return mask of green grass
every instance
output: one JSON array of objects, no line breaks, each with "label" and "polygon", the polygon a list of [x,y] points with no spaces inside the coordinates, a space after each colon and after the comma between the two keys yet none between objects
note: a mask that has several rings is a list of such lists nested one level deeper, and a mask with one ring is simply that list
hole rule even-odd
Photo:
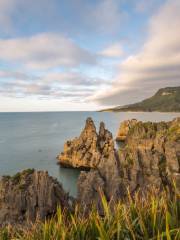
[{"label": "green grass", "polygon": [[128,200],[125,202],[119,202],[113,208],[109,206],[104,196],[102,195],[103,216],[100,216],[94,207],[87,216],[83,215],[80,207],[76,206],[75,210],[72,214],[67,211],[62,211],[60,207],[57,210],[56,216],[48,220],[43,223],[38,221],[29,228],[17,228],[9,226],[0,230],[0,240],[7,240],[11,239],[22,240],[97,240],[116,240],[120,239],[125,240],[134,240],[138,239],[147,240],[145,239],[158,240],[164,239],[171,240],[176,240],[180,239],[180,201],[179,196],[176,192],[172,199],[168,198],[165,192],[160,195],[154,190],[147,194],[145,198],[140,197],[138,192],[133,199],[129,194]]}]

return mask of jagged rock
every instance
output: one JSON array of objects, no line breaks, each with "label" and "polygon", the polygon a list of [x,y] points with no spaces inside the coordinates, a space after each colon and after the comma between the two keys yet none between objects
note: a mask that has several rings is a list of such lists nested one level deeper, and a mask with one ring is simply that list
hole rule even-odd
[{"label": "jagged rock", "polygon": [[137,120],[135,119],[131,119],[133,120],[126,120],[122,122],[118,130],[118,132],[116,137],[116,141],[125,141],[126,138],[129,131],[137,122]]},{"label": "jagged rock", "polygon": [[99,161],[100,155],[99,151],[97,149],[97,143],[98,137],[96,131],[96,129],[94,123],[91,118],[86,119],[86,124],[84,129],[79,137],[71,141],[67,141],[64,146],[64,152],[60,153],[58,157],[59,162],[62,166],[66,167],[81,168],[88,169],[93,168],[97,165]]},{"label": "jagged rock", "polygon": [[113,136],[105,127],[104,123],[101,121],[98,135],[96,132],[97,139],[95,152],[98,152],[98,159],[97,163],[95,167],[91,168],[91,171],[87,172],[81,172],[78,181],[78,200],[84,205],[89,206],[94,202],[99,210],[100,208],[100,196],[99,192],[102,192],[106,197],[109,200],[113,198],[115,201],[124,195],[124,184],[122,181],[121,171],[119,158],[116,150],[114,146]]},{"label": "jagged rock", "polygon": [[103,122],[100,123],[99,132],[97,133],[93,120],[90,118],[88,118],[84,129],[81,134],[80,137],[66,143],[64,147],[64,152],[59,155],[58,158],[61,165],[84,169],[92,170],[88,172],[81,172],[78,182],[78,200],[83,204],[85,203],[87,207],[94,201],[98,206],[100,201],[99,195],[99,191],[103,191],[107,198],[108,199],[112,198],[117,199],[122,195],[122,189],[121,182],[119,164],[120,166],[118,155],[116,150],[115,150],[113,138],[112,134],[106,129]]},{"label": "jagged rock", "polygon": [[156,123],[148,122],[144,123],[142,122],[138,122],[128,131],[125,143],[125,145],[119,149],[119,153],[122,166],[123,164],[124,177],[128,179],[130,188],[131,190],[136,189],[139,187],[143,188],[149,185],[154,185],[159,188],[166,187],[172,188],[171,184],[172,182],[172,178],[175,179],[179,189],[180,185],[180,117],[170,122],[162,122]]},{"label": "jagged rock", "polygon": [[88,118],[86,121],[86,124],[84,129],[78,138],[75,138],[75,139],[71,141],[67,141],[64,146],[64,150],[63,152],[59,154],[58,159],[60,164],[65,167],[69,167],[85,169],[92,169],[97,167],[103,157],[108,158],[111,151],[114,147],[113,138],[112,140],[112,135],[109,131],[105,129],[104,124],[105,123],[101,123],[100,126],[99,134],[97,134],[96,129],[96,128],[92,119]]},{"label": "jagged rock", "polygon": [[29,170],[25,170],[22,172],[17,174],[12,177],[8,176],[4,176],[0,181],[0,226],[10,224],[25,224],[29,222],[33,222],[37,219],[43,220],[55,214],[58,204],[63,208],[70,209],[69,201],[69,197],[67,193],[65,193],[61,185],[57,180],[49,176],[47,172],[41,171]]},{"label": "jagged rock", "polygon": [[[82,172],[78,180],[78,198],[81,203],[89,207],[91,203],[95,203],[100,212],[101,210],[101,204],[99,192],[101,190],[105,195],[108,201],[112,199],[116,201],[127,196],[127,187],[132,195],[139,188],[143,194],[154,186],[160,190],[164,188],[171,192],[173,188],[172,183],[173,183],[172,179],[176,179],[177,189],[180,190],[180,118],[167,123],[163,122],[157,123],[132,121],[133,124],[126,133],[126,138],[123,146],[120,146],[118,154],[114,148],[114,144],[112,136],[107,129],[106,131],[109,136],[107,155],[102,153],[100,160],[97,166],[89,172]],[[103,123],[100,127],[100,131],[98,137],[101,136],[100,132],[102,132],[102,137],[105,128]]]}]

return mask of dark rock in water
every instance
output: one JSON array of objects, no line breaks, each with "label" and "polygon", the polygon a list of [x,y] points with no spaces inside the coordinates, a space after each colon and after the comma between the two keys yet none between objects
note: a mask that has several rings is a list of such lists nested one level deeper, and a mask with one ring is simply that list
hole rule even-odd
[{"label": "dark rock in water", "polygon": [[70,209],[69,201],[69,197],[67,193],[66,194],[61,185],[57,181],[57,180],[49,176],[47,172],[41,171],[29,170],[25,170],[22,172],[17,174],[12,177],[8,176],[4,176],[0,181],[0,225],[15,224],[25,224],[29,222],[33,222],[37,219],[44,220],[49,217],[55,214],[58,205],[64,208]]}]

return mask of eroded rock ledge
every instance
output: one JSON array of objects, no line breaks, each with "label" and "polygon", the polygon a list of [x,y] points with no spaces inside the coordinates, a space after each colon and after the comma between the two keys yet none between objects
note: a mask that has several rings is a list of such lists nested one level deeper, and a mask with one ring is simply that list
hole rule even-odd
[{"label": "eroded rock ledge", "polygon": [[0,181],[0,226],[8,224],[26,224],[29,222],[33,222],[38,219],[43,221],[46,218],[50,217],[56,213],[57,207],[59,204],[63,209],[65,208],[70,209],[69,201],[69,197],[67,193],[63,189],[60,183],[55,179],[49,176],[47,172],[41,171],[37,171],[29,169],[17,174],[12,177],[8,176],[4,176]]}]

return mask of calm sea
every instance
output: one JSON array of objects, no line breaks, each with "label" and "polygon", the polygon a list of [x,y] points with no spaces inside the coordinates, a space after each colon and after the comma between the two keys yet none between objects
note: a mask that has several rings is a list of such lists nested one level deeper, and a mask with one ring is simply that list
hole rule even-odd
[{"label": "calm sea", "polygon": [[53,176],[57,178],[63,185],[63,187],[73,195],[76,195],[76,184],[79,173],[78,170],[60,168],[60,167],[57,163],[56,157],[59,152],[63,150],[63,146],[65,141],[79,135],[84,126],[85,121],[87,117],[92,117],[94,120],[97,128],[101,120],[105,122],[107,128],[115,135],[120,123],[121,122],[126,119],[136,118],[143,121],[153,121],[170,120],[180,115],[177,113],[111,113],[105,112],[101,113],[95,112],[48,112],[44,113],[0,113],[0,175],[10,175],[27,168],[32,168],[46,170]]}]

